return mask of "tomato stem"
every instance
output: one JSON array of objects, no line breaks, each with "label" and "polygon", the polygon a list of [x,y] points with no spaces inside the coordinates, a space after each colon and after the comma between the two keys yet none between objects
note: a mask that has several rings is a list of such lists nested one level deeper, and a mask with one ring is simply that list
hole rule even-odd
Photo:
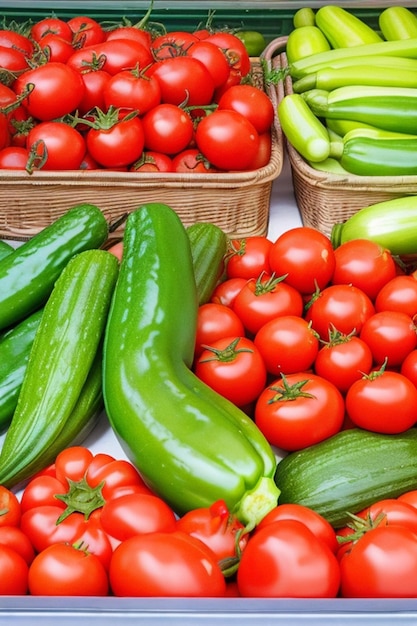
[{"label": "tomato stem", "polygon": [[207,350],[213,353],[213,356],[200,360],[200,363],[203,363],[213,361],[219,361],[225,363],[234,361],[239,353],[246,352],[254,352],[249,348],[244,348],[236,349],[237,345],[241,338],[237,336],[225,349],[219,349],[203,344],[202,347]]},{"label": "tomato stem", "polygon": [[92,512],[101,507],[105,504],[105,500],[102,494],[102,489],[104,485],[104,480],[95,487],[90,486],[84,477],[80,481],[73,481],[68,478],[69,488],[65,494],[56,494],[55,497],[63,502],[67,505],[64,511],[57,520],[57,525],[74,512],[79,512],[84,514],[85,519],[88,519]]},{"label": "tomato stem", "polygon": [[285,375],[281,372],[282,383],[283,387],[273,386],[269,387],[270,390],[276,392],[273,397],[268,400],[268,404],[273,404],[274,402],[287,401],[292,401],[297,399],[301,397],[314,399],[315,395],[302,391],[302,389],[309,381],[308,379],[302,380],[290,385]]}]

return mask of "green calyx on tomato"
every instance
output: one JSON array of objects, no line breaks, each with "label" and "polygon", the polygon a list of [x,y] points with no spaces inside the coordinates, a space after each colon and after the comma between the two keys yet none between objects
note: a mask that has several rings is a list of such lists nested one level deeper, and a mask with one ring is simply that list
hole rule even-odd
[{"label": "green calyx on tomato", "polygon": [[281,372],[282,386],[272,386],[268,389],[277,393],[268,400],[268,405],[278,401],[291,401],[301,397],[305,398],[309,398],[313,399],[314,395],[303,391],[303,387],[308,383],[308,379],[298,381],[290,385],[287,380],[286,376]]},{"label": "green calyx on tomato", "polygon": [[217,349],[217,348],[204,345],[202,347],[211,352],[214,355],[200,361],[202,363],[211,361],[216,360],[222,362],[229,362],[234,361],[239,353],[244,352],[253,352],[248,348],[236,348],[240,340],[240,337],[236,337],[225,349]]},{"label": "green calyx on tomato", "polygon": [[97,509],[102,507],[106,502],[102,494],[102,489],[104,485],[104,481],[93,487],[87,481],[84,476],[81,480],[75,481],[68,479],[69,488],[66,494],[56,494],[56,498],[60,500],[66,504],[66,508],[57,521],[58,524],[74,512],[79,512],[84,514],[85,519],[88,519],[91,514]]},{"label": "green calyx on tomato", "polygon": [[286,275],[281,276],[277,277],[273,274],[265,280],[264,272],[256,280],[255,288],[254,292],[256,296],[260,296],[264,294],[272,292],[278,284],[285,280]]}]

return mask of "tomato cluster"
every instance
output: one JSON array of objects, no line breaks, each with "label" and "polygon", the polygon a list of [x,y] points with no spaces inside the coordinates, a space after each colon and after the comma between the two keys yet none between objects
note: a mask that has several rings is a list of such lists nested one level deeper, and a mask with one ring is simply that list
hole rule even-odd
[{"label": "tomato cluster", "polygon": [[4,78],[0,86],[0,169],[53,170],[105,169],[127,171],[184,172],[208,172],[249,170],[265,166],[270,159],[273,106],[265,92],[252,81],[250,56],[242,40],[231,32],[201,30],[192,32],[174,31],[157,35],[142,27],[121,25],[108,31],[93,18],[78,16],[66,21],[57,17],[44,18],[32,25],[27,35],[4,29],[0,33],[0,64]]},{"label": "tomato cluster", "polygon": [[417,273],[406,270],[401,262],[375,242],[358,239],[334,249],[328,237],[313,228],[299,227],[285,232],[273,242],[262,236],[233,241],[226,263],[224,280],[216,287],[210,302],[199,308],[194,371],[207,384],[249,413],[272,445],[286,452],[298,450],[328,438],[342,429],[355,426],[376,432],[393,434],[405,431],[417,423],[417,335],[415,321],[417,310]]}]

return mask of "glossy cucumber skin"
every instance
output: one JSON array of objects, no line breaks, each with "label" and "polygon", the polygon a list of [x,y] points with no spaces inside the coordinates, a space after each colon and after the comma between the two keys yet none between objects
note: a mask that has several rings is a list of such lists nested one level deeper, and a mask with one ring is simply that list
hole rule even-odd
[{"label": "glossy cucumber skin", "polygon": [[[111,298],[118,274],[118,260],[107,251],[94,249],[81,252],[73,257],[62,271],[44,308],[42,318],[36,333],[16,407],[0,453],[0,483],[11,487],[28,478],[48,464],[50,458],[49,453],[56,439],[62,438],[62,434],[73,415],[102,340]],[[82,411],[79,415],[81,429]]]},{"label": "glossy cucumber skin", "polygon": [[124,254],[105,333],[103,387],[106,411],[111,425],[128,457],[137,467],[147,483],[180,514],[222,498],[233,511],[251,490],[255,490],[263,477],[272,485],[276,462],[272,450],[252,420],[201,382],[190,370],[193,357],[198,303],[190,244],[185,230],[176,214],[167,205],[149,204],[128,215],[124,236]]},{"label": "glossy cucumber skin", "polygon": [[281,491],[280,503],[295,503],[310,507],[322,515],[335,527],[344,526],[349,520],[348,513],[356,513],[372,503],[384,498],[394,498],[407,491],[417,488],[417,429],[413,428],[399,435],[385,435],[354,428],[343,431],[320,443],[290,454],[278,463],[275,479]]},{"label": "glossy cucumber skin", "polygon": [[43,305],[51,292],[56,280],[67,263],[74,255],[84,250],[98,248],[106,241],[108,234],[108,225],[102,212],[95,205],[83,204],[72,208],[54,222],[17,248],[10,254],[0,260],[0,331],[12,326]]},{"label": "glossy cucumber skin", "polygon": [[187,233],[190,243],[199,305],[203,304],[208,302],[224,270],[224,263],[228,245],[228,238],[222,229],[215,225],[210,223],[195,223],[187,228]]}]

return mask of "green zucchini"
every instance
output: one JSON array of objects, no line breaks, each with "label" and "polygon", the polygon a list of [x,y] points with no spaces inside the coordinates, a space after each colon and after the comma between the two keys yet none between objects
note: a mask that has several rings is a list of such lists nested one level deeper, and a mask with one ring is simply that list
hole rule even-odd
[{"label": "green zucchini", "polygon": [[43,313],[43,308],[30,315],[14,327],[6,332],[0,339],[0,430],[3,430],[11,421],[17,402],[18,397],[26,369],[32,344]]},{"label": "green zucchini", "polygon": [[0,260],[4,258],[13,252],[14,250],[13,246],[2,240],[0,240]]},{"label": "green zucchini", "polygon": [[0,456],[0,484],[11,487],[30,477],[49,462],[51,449],[56,439],[61,437],[75,408],[101,342],[111,299],[118,273],[118,262],[115,256],[104,250],[95,249],[81,252],[72,258],[61,273],[47,302],[36,334],[14,414],[6,434]]},{"label": "green zucchini", "polygon": [[0,330],[13,326],[28,315],[44,305],[58,276],[71,258],[77,253],[85,249],[98,248],[105,242],[108,236],[108,224],[101,210],[92,204],[82,204],[74,207],[12,252],[0,260]]},{"label": "green zucchini", "polygon": [[224,261],[228,246],[228,237],[222,229],[211,223],[194,223],[186,229],[189,238],[194,268],[194,273],[196,282],[198,299],[200,305],[208,302],[216,286],[224,271]]},{"label": "green zucchini", "polygon": [[356,513],[376,501],[386,498],[394,498],[409,490],[417,489],[417,429],[413,428],[401,434],[391,435],[380,434],[355,428],[342,431],[324,441],[299,451],[291,453],[278,463],[275,478],[276,483],[281,491],[279,502],[300,504],[309,507],[322,515],[335,527],[341,527],[349,521],[349,513]]}]

